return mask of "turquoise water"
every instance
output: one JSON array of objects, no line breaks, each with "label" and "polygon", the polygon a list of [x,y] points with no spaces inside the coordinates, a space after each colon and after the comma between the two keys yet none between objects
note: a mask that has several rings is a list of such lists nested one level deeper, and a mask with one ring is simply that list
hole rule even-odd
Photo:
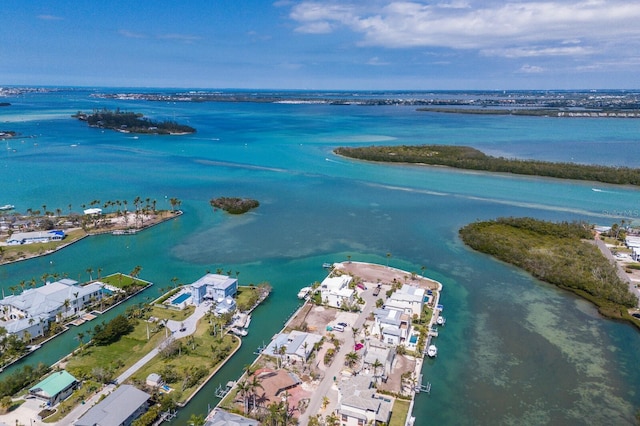
[{"label": "turquoise water", "polygon": [[[431,395],[418,395],[414,412],[419,424],[631,424],[640,399],[637,391],[640,342],[637,331],[626,325],[600,319],[593,307],[569,294],[535,280],[520,271],[467,249],[456,236],[459,228],[468,222],[500,216],[532,216],[553,220],[583,220],[606,225],[620,219],[638,220],[640,191],[624,187],[408,166],[392,166],[355,162],[332,155],[333,147],[346,145],[443,143],[470,145],[494,155],[562,161],[640,166],[637,148],[640,120],[578,119],[442,115],[416,112],[412,107],[158,102],[101,100],[89,97],[88,92],[72,91],[53,94],[34,94],[6,100],[13,106],[0,109],[0,130],[16,130],[22,135],[2,143],[11,149],[0,151],[0,205],[14,204],[19,212],[29,208],[79,211],[93,200],[132,200],[137,196],[156,200],[159,208],[169,208],[168,199],[178,197],[185,215],[144,232],[128,237],[96,236],[46,257],[0,267],[0,284],[5,290],[21,281],[59,272],[80,280],[89,280],[88,268],[107,274],[142,267],[140,277],[155,284],[128,303],[156,299],[160,287],[193,282],[209,270],[237,271],[240,284],[268,282],[275,288],[272,296],[257,310],[242,348],[181,413],[175,424],[183,424],[192,413],[203,413],[216,403],[214,388],[236,378],[254,358],[253,351],[275,334],[298,305],[297,291],[324,276],[323,263],[347,259],[387,263],[412,272],[425,266],[427,275],[445,284],[442,302],[447,311],[447,324],[437,339],[439,358],[425,361],[423,374],[432,384]],[[138,136],[92,129],[68,116],[103,106],[141,112],[155,119],[174,119],[199,129],[195,135],[176,137]],[[76,335],[95,326],[89,322],[51,342],[22,363],[55,362],[78,345]],[[209,199],[220,196],[239,196],[259,199],[261,206],[247,215],[232,217],[211,209]],[[101,321],[126,310],[126,305],[109,312]]]}]

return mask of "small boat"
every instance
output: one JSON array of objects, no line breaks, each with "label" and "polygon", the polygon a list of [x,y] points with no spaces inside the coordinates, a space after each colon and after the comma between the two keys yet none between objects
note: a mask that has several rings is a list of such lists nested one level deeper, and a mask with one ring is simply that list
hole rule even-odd
[{"label": "small boat", "polygon": [[439,325],[444,325],[446,321],[446,319],[442,316],[438,316],[437,320],[436,318],[436,323]]},{"label": "small boat", "polygon": [[15,206],[11,204],[7,204],[3,206],[0,206],[0,211],[5,211],[12,210],[16,207]]},{"label": "small boat", "polygon": [[304,287],[298,292],[297,296],[299,299],[303,299],[308,295],[311,290],[311,287]]},{"label": "small boat", "polygon": [[230,331],[231,333],[237,335],[235,336],[240,336],[242,337],[247,336],[248,333],[247,330],[234,327],[235,328],[231,328]]},{"label": "small boat", "polygon": [[432,358],[435,358],[437,355],[437,347],[434,345],[430,345],[427,350],[427,355]]}]

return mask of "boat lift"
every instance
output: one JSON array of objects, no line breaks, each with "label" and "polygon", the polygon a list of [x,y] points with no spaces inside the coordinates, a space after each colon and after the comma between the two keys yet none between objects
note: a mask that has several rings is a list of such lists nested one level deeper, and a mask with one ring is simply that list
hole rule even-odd
[{"label": "boat lift", "polygon": [[220,398],[224,398],[231,390],[235,386],[235,382],[233,381],[228,381],[225,388],[222,388],[222,385],[218,385],[218,386],[215,391],[215,393],[216,397]]},{"label": "boat lift", "polygon": [[431,383],[429,382],[428,381],[425,385],[423,382],[423,376],[421,373],[418,379],[417,384],[415,387],[415,391],[416,393],[425,392],[429,394],[430,394],[431,387]]}]

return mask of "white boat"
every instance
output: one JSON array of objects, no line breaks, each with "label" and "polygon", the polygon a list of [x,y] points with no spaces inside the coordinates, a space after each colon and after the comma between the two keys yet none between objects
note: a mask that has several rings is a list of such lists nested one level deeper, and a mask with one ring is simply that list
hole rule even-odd
[{"label": "white boat", "polygon": [[436,318],[436,323],[439,325],[444,325],[446,321],[444,317],[442,316],[438,316],[437,320]]},{"label": "white boat", "polygon": [[10,204],[7,204],[3,206],[0,206],[0,211],[14,210],[15,206]]},{"label": "white boat", "polygon": [[437,347],[434,345],[430,345],[427,350],[427,355],[432,358],[435,358],[437,355]]},{"label": "white boat", "polygon": [[308,295],[311,290],[311,287],[304,287],[298,292],[297,296],[299,299],[303,299]]},{"label": "white boat", "polygon": [[235,328],[233,328],[229,329],[231,330],[229,331],[237,336],[241,336],[242,337],[247,336],[248,333],[247,330],[233,327]]}]

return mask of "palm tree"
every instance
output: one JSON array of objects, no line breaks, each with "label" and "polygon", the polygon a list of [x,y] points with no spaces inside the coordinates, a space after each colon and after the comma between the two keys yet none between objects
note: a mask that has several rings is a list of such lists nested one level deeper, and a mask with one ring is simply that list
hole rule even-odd
[{"label": "palm tree", "polygon": [[77,334],[77,338],[79,342],[80,346],[81,349],[83,345],[83,339],[85,335],[83,332],[78,332]]},{"label": "palm tree", "polygon": [[93,281],[92,276],[93,269],[90,267],[86,269],[86,271],[89,275],[90,277],[90,281]]},{"label": "palm tree", "polygon": [[63,303],[64,309],[65,307],[65,312],[69,312],[68,311],[70,307],[70,303],[71,305],[70,299],[65,299]]},{"label": "palm tree", "polygon": [[354,351],[350,352],[345,356],[345,358],[349,367],[353,367],[353,365],[355,365],[359,359],[359,355]]},{"label": "palm tree", "polygon": [[386,255],[387,260],[386,265],[388,268],[389,264],[389,259],[391,258],[391,254],[389,251]]},{"label": "palm tree", "polygon": [[130,273],[130,274],[133,278],[137,278],[142,269],[143,268],[139,265],[137,265]]},{"label": "palm tree", "polygon": [[200,415],[192,414],[188,421],[188,425],[191,426],[201,426],[205,425],[205,420],[203,415]]},{"label": "palm tree", "polygon": [[250,388],[248,383],[246,380],[237,384],[237,390],[243,400],[243,412],[245,416],[247,413],[247,406],[248,396],[250,392]]},{"label": "palm tree", "polygon": [[374,375],[374,381],[377,382],[379,375],[377,374],[378,368],[383,366],[383,364],[376,358],[372,366],[374,370],[373,377]]},{"label": "palm tree", "polygon": [[252,396],[252,406],[255,410],[256,405],[256,401],[257,391],[259,388],[264,390],[264,389],[260,381],[257,376],[254,375],[250,375],[251,379],[247,382],[248,389]]}]

